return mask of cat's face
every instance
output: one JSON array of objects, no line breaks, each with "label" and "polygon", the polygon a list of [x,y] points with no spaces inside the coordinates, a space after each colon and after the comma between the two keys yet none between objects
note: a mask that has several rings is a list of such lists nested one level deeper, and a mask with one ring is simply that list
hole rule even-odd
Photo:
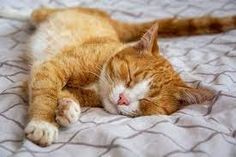
[{"label": "cat's face", "polygon": [[146,65],[148,57],[150,60],[152,56],[147,56],[147,59],[143,56],[139,56],[135,49],[130,47],[123,50],[110,59],[104,67],[100,77],[100,90],[101,90],[100,94],[103,100],[103,104],[105,109],[109,112],[116,114],[121,114],[131,116],[136,116],[141,114],[140,108],[139,106],[142,99],[146,98],[150,90],[152,82],[153,82],[152,77],[153,71],[148,69],[149,66]]},{"label": "cat's face", "polygon": [[[154,114],[169,114],[175,111],[179,108],[181,102],[194,103],[199,103],[209,98],[209,93],[204,90],[198,90],[187,87],[182,81],[167,60],[160,56],[158,46],[156,45],[157,37],[157,26],[153,26],[143,37],[143,38],[134,45],[123,49],[110,59],[104,66],[101,73],[99,82],[100,96],[101,96],[104,108],[109,112],[115,114],[120,114],[134,117],[134,116]],[[146,112],[150,110],[155,112]],[[204,94],[208,96],[203,97]]]}]

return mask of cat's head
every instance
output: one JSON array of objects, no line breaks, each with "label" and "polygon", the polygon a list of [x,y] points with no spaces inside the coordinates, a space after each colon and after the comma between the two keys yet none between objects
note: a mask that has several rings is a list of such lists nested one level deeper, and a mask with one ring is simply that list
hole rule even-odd
[{"label": "cat's head", "polygon": [[212,93],[205,89],[196,89],[186,86],[175,71],[173,69],[169,62],[160,55],[157,43],[157,37],[158,25],[156,24],[150,28],[136,44],[125,48],[119,52],[110,59],[107,62],[104,66],[101,73],[99,82],[100,90],[100,94],[105,110],[114,114],[121,114],[129,116],[134,116],[154,114],[169,114],[179,109],[180,105],[184,103],[185,104],[201,103],[213,97]]}]

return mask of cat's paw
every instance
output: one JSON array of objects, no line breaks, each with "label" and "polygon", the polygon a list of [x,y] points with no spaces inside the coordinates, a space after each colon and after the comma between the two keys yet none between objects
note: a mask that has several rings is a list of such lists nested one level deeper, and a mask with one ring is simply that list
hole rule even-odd
[{"label": "cat's paw", "polygon": [[51,144],[52,144],[52,142],[56,140],[58,136],[58,128],[54,125],[48,122],[40,120],[31,120],[26,127],[25,130],[26,137],[31,141],[41,146],[47,146]]},{"label": "cat's paw", "polygon": [[58,100],[58,106],[56,112],[56,121],[60,126],[67,127],[72,124],[79,120],[80,111],[81,112],[79,104],[78,104],[73,100],[69,98],[63,98]]}]

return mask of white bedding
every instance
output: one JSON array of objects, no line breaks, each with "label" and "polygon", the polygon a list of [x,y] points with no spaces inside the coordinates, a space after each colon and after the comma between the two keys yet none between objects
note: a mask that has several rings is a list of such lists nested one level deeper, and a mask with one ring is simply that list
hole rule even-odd
[{"label": "white bedding", "polygon": [[[157,157],[161,156],[166,157],[202,156],[203,157],[236,157],[236,30],[214,35],[210,35],[164,39],[159,40],[163,55],[170,59],[173,65],[185,80],[194,86],[208,86],[218,91],[214,100],[203,105],[192,105],[182,109],[170,116],[150,116],[134,118],[129,118],[119,115],[111,115],[101,109],[95,108],[85,108],[79,121],[72,128],[60,130],[59,139],[51,146],[44,148],[38,146],[25,139],[23,130],[27,120],[27,97],[23,95],[21,83],[28,75],[29,71],[26,64],[20,56],[26,51],[26,47],[27,39],[31,33],[29,26],[25,23],[8,20],[0,19],[0,157],[12,156],[17,157],[70,157],[74,156],[89,157],[101,156],[108,157],[128,157],[143,156]],[[79,0],[69,0],[65,1],[61,0],[41,0],[35,1],[31,0],[8,0],[0,0],[0,9],[8,7],[21,10],[37,8],[41,6],[73,6],[77,5],[102,8],[112,14],[114,18],[122,19],[124,21],[134,21],[139,22],[159,18],[177,16],[177,17],[198,16],[208,14],[216,16],[231,15],[236,15],[236,0],[199,0],[195,1],[187,0],[168,0],[164,1],[150,0]]]}]

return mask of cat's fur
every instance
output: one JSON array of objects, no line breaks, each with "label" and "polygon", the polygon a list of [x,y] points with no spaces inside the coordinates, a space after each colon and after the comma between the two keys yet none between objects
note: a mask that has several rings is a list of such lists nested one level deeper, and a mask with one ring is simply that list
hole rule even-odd
[{"label": "cat's fur", "polygon": [[[30,44],[32,59],[31,79],[29,85],[29,101],[30,105],[29,110],[30,121],[25,129],[26,135],[30,140],[42,146],[50,145],[56,138],[58,134],[58,124],[61,126],[68,126],[78,120],[80,112],[80,106],[99,107],[104,107],[108,112],[130,116],[134,116],[160,114],[170,114],[176,111],[184,104],[201,103],[212,98],[213,96],[212,92],[206,89],[195,89],[186,85],[174,70],[169,62],[160,54],[157,43],[157,32],[159,32],[159,36],[173,36],[212,33],[221,32],[235,28],[236,22],[236,16],[220,18],[206,17],[183,19],[170,19],[158,20],[141,24],[131,24],[125,23],[112,19],[104,12],[96,9],[80,8],[58,9],[47,9],[45,8],[34,11],[31,16],[31,22],[37,26],[37,30],[31,38]],[[138,42],[132,45],[124,44],[125,42],[139,40]]]}]

